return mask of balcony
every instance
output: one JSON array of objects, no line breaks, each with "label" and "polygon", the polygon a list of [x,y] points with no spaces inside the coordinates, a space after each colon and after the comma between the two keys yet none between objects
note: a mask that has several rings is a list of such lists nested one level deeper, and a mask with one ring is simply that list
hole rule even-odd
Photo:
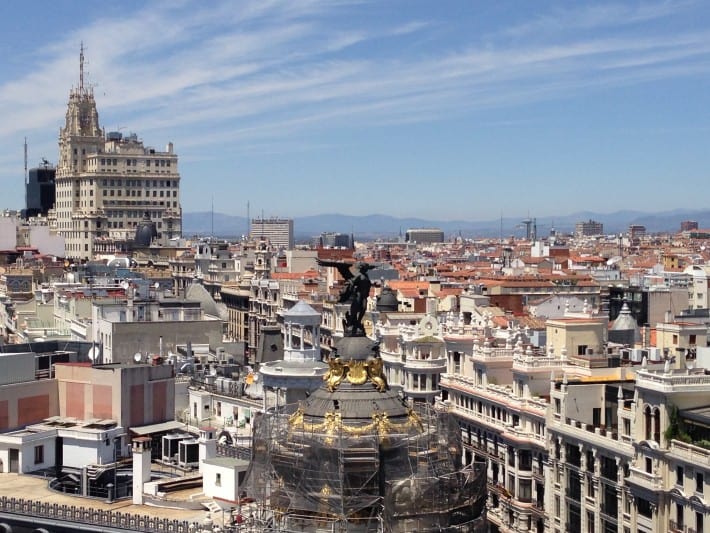
[{"label": "balcony", "polygon": [[660,475],[646,472],[646,471],[636,467],[630,467],[630,475],[627,481],[631,484],[635,484],[644,488],[654,491],[662,490],[662,480]]},{"label": "balcony", "polygon": [[686,533],[687,529],[682,523],[679,523],[674,520],[670,520],[669,523],[669,532],[672,533]]},{"label": "balcony", "polygon": [[405,368],[410,369],[416,369],[420,370],[424,369],[433,370],[438,370],[442,371],[446,369],[446,358],[417,359],[413,359],[407,358],[404,364]]},{"label": "balcony", "polygon": [[613,450],[618,453],[623,453],[630,458],[633,454],[633,449],[629,441],[620,438],[617,428],[596,427],[590,424],[569,418],[565,419],[564,423],[555,416],[553,421],[549,426],[549,430],[557,432],[574,438],[593,443],[604,448]]},{"label": "balcony", "polygon": [[639,370],[637,374],[636,388],[637,387],[664,393],[690,393],[695,392],[702,393],[707,391],[710,384],[710,375],[706,375],[702,368],[691,373],[686,370],[674,370],[670,373],[666,373],[659,371]]},{"label": "balcony", "polygon": [[707,468],[710,468],[710,450],[676,440],[672,440],[670,446],[670,453],[689,462],[691,464],[702,465]]}]

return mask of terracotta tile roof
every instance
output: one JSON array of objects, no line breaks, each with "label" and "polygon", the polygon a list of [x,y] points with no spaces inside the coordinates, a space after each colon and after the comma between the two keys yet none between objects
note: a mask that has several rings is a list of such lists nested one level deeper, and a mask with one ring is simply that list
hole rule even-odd
[{"label": "terracotta tile roof", "polygon": [[421,289],[428,290],[430,283],[425,281],[410,281],[396,280],[392,280],[388,282],[390,287],[394,290],[411,289]]},{"label": "terracotta tile roof", "polygon": [[279,280],[279,279],[288,280],[310,279],[319,278],[320,275],[317,271],[311,270],[304,272],[297,272],[293,273],[287,272],[278,272],[271,274],[272,279]]}]

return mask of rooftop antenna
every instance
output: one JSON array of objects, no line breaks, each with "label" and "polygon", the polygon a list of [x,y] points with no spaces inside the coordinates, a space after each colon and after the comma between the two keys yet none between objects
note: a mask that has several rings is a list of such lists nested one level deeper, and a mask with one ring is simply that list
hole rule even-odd
[{"label": "rooftop antenna", "polygon": [[499,236],[499,241],[502,245],[503,241],[503,213],[501,209],[500,221]]},{"label": "rooftop antenna", "polygon": [[28,180],[28,150],[27,137],[24,137],[24,173],[25,195],[25,208],[28,208],[27,202],[28,198],[27,196]]},{"label": "rooftop antenna", "polygon": [[211,203],[211,238],[214,239],[214,198],[212,194]]},{"label": "rooftop antenna", "polygon": [[83,41],[81,41],[80,52],[80,68],[79,89],[79,93],[82,94],[84,93],[84,52]]},{"label": "rooftop antenna", "polygon": [[248,200],[246,206],[247,210],[247,214],[246,212],[247,220],[247,238],[251,238],[251,229],[250,208],[250,203]]}]

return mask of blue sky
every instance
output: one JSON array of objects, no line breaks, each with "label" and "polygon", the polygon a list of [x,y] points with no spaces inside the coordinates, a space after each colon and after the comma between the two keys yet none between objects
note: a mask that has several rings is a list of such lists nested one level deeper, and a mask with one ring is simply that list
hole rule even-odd
[{"label": "blue sky", "polygon": [[582,210],[609,212],[627,208],[648,211],[707,207],[710,169],[710,4],[704,1],[587,2],[348,0],[107,2],[55,1],[0,2],[0,183],[4,191],[1,208],[22,208],[23,138],[28,137],[30,167],[44,158],[57,161],[57,134],[64,117],[69,89],[77,84],[79,45],[84,41],[87,78],[94,86],[101,124],[109,131],[135,132],[148,145],[162,147],[172,140],[180,159],[182,203],[185,212],[210,210],[245,216],[248,201],[254,214],[292,217],[335,212],[357,215],[377,213],[445,220],[481,220],[507,216],[563,215]]}]

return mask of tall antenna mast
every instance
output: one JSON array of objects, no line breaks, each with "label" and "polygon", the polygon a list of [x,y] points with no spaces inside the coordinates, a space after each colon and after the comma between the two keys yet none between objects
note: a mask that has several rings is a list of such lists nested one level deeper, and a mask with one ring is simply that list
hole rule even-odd
[{"label": "tall antenna mast", "polygon": [[250,239],[251,235],[251,231],[250,208],[250,203],[248,200],[246,205],[247,211],[246,215],[247,219],[247,239]]},{"label": "tall antenna mast", "polygon": [[24,176],[25,192],[25,209],[27,209],[27,202],[28,198],[27,194],[28,184],[28,153],[27,136],[24,139]]},{"label": "tall antenna mast", "polygon": [[214,238],[214,198],[212,195],[211,204],[211,237]]},{"label": "tall antenna mast", "polygon": [[500,222],[499,237],[500,241],[499,241],[502,245],[503,241],[503,213],[501,210]]},{"label": "tall antenna mast", "polygon": [[84,93],[84,51],[83,42],[82,40],[80,50],[80,70],[79,89],[79,93],[82,94]]}]

